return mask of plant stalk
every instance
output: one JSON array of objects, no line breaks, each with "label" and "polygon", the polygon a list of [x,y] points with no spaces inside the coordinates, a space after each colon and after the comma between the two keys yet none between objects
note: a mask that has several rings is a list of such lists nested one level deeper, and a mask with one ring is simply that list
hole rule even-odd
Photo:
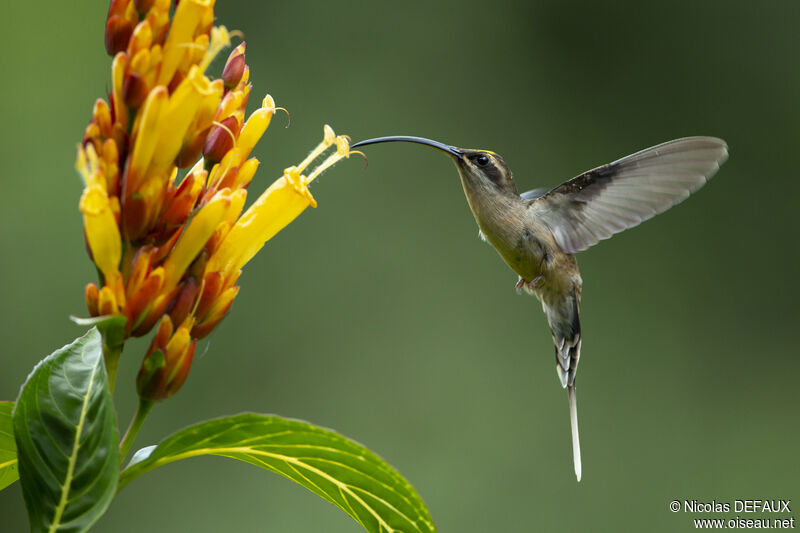
[{"label": "plant stalk", "polygon": [[113,397],[117,372],[124,344],[121,344],[116,347],[110,347],[104,341],[103,346],[104,359],[106,370],[108,376],[108,380],[110,392]]},{"label": "plant stalk", "polygon": [[155,404],[155,402],[151,400],[140,399],[139,404],[135,414],[124,436],[120,445],[120,460],[124,461],[127,456],[134,441],[139,431],[150,411]]}]

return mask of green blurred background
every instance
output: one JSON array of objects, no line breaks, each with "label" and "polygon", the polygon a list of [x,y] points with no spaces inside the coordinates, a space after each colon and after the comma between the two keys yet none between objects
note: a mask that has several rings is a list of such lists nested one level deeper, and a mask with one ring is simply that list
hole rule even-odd
[{"label": "green blurred background", "polygon": [[[418,134],[461,146],[494,149],[511,165],[520,189],[555,185],[579,172],[667,139],[698,134],[721,136],[730,144],[731,157],[710,184],[678,208],[579,255],[584,281],[582,315],[584,337],[579,399],[585,476],[577,485],[572,470],[567,401],[554,372],[552,343],[538,302],[513,290],[516,277],[479,238],[451,161],[432,150],[399,144],[370,147],[367,170],[359,157],[339,164],[312,188],[319,204],[278,235],[246,269],[233,311],[203,346],[184,390],[153,412],[136,445],[154,444],[173,430],[206,418],[250,410],[301,418],[339,431],[375,450],[405,475],[424,497],[441,532],[691,530],[691,515],[667,511],[671,499],[793,498],[800,504],[798,394],[797,227],[800,62],[796,35],[800,5],[794,0],[767,2],[589,2],[257,2],[218,1],[218,22],[246,33],[255,104],[267,91],[293,114],[289,130],[279,115],[255,151],[262,164],[251,191],[259,191],[319,142],[324,122],[356,139],[389,134]],[[108,91],[110,62],[102,44],[107,2],[8,3],[0,42],[3,184],[1,199],[0,333],[3,343],[0,398],[12,399],[37,360],[82,333],[66,316],[85,313],[82,290],[95,274],[85,253],[77,204],[82,186],[72,162],[94,100]],[[281,477],[232,461],[208,457],[175,464],[143,477],[124,491],[96,527],[98,531],[208,531],[357,532],[360,526],[331,505]],[[126,347],[117,393],[121,424],[127,424],[135,404],[133,381],[147,341]],[[27,529],[19,483],[0,493],[0,530]]]}]

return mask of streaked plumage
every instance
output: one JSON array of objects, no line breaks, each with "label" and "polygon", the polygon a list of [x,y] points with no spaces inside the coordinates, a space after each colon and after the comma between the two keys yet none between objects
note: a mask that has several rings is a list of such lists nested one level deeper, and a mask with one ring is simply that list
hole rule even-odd
[{"label": "streaked plumage", "polygon": [[582,472],[577,416],[575,379],[581,350],[581,332],[579,316],[582,281],[574,254],[656,215],[679,203],[707,182],[727,157],[727,146],[723,140],[711,137],[691,137],[670,141],[641,151],[583,173],[551,190],[537,189],[519,195],[509,169],[499,155],[488,151],[462,149],[418,137],[384,137],[355,143],[353,147],[389,141],[409,141],[432,146],[449,154],[455,161],[466,197],[480,230],[481,237],[492,245],[504,260],[520,276],[516,287],[535,295],[542,304],[552,335],[556,353],[556,370],[562,386],[568,389],[575,472],[579,481]]}]

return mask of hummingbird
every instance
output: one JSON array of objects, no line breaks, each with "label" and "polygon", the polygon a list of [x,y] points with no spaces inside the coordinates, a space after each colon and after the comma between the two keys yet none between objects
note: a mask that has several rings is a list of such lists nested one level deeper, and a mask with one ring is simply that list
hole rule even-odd
[{"label": "hummingbird", "polygon": [[582,281],[575,255],[623,230],[633,227],[681,202],[707,182],[727,158],[727,144],[719,138],[698,136],[676,139],[643,150],[585,172],[552,189],[540,188],[519,194],[511,170],[499,154],[487,150],[465,149],[424,138],[411,136],[387,136],[356,142],[352,148],[374,144],[399,141],[426,145],[442,151],[454,160],[469,207],[479,227],[479,236],[494,247],[503,260],[519,276],[515,288],[536,296],[541,303],[549,325],[555,347],[556,371],[561,384],[568,392],[575,475],[580,482],[582,470],[576,398],[576,377],[582,341],[579,315]]}]

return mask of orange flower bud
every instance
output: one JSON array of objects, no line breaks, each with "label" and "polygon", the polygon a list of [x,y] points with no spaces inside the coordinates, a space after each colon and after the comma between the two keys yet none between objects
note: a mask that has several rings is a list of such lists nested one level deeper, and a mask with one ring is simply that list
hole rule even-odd
[{"label": "orange flower bud", "polygon": [[249,93],[249,89],[243,91],[228,91],[224,96],[219,106],[217,116],[216,114],[217,120],[230,116],[237,112],[242,116],[240,122],[243,122],[244,113],[243,111],[246,106]]},{"label": "orange flower bud", "polygon": [[128,20],[121,16],[110,16],[107,21],[106,26],[105,41],[105,45],[108,55],[113,56],[127,49],[128,43],[133,31],[133,26]]},{"label": "orange flower bud", "polygon": [[176,293],[177,289],[176,289],[161,296],[156,297],[154,302],[147,312],[143,315],[144,318],[139,325],[130,334],[134,336],[142,336],[148,333],[164,314],[169,304]]},{"label": "orange flower bud", "polygon": [[179,227],[180,231],[174,231],[171,236],[156,249],[153,258],[153,262],[161,264],[169,256],[178,240],[182,232],[182,228]]},{"label": "orange flower bud", "polygon": [[168,200],[165,205],[165,209],[161,217],[161,222],[168,228],[175,228],[185,223],[194,207],[203,185],[201,177],[203,173],[192,173],[183,180],[178,188]]},{"label": "orange flower bud", "polygon": [[109,8],[108,17],[115,16],[124,16],[130,4],[130,0],[111,0]]},{"label": "orange flower bud", "polygon": [[130,40],[128,44],[127,52],[129,57],[133,57],[137,55],[137,53],[143,50],[149,50],[152,44],[153,36],[152,27],[148,20],[144,20],[138,23],[134,29]]},{"label": "orange flower bud", "polygon": [[140,236],[147,222],[146,214],[147,212],[147,206],[145,201],[142,197],[134,196],[127,198],[123,196],[122,209],[122,231],[128,240],[134,240]]},{"label": "orange flower bud", "polygon": [[[156,9],[151,9],[148,13],[146,19],[151,26],[153,33],[153,42],[158,44],[159,48],[164,44],[169,27],[170,18],[169,17],[170,0],[157,1]],[[159,3],[165,5],[161,6],[158,6]]]},{"label": "orange flower bud", "polygon": [[106,286],[100,290],[98,300],[98,311],[99,315],[107,315],[116,314],[118,310],[116,298],[111,288]]},{"label": "orange flower bud", "polygon": [[115,122],[127,131],[129,118],[129,113],[124,101],[122,94],[123,86],[128,63],[128,56],[123,52],[119,52],[114,58],[112,62],[112,86],[110,99],[114,115]]},{"label": "orange flower bud", "polygon": [[220,294],[209,311],[202,323],[198,323],[192,330],[192,338],[201,339],[208,335],[219,323],[227,314],[239,290],[238,286],[228,288]]},{"label": "orange flower bud", "polygon": [[100,128],[96,122],[91,122],[85,130],[83,138],[83,145],[91,144],[94,148],[96,152],[99,151],[99,146],[98,140],[100,136]]},{"label": "orange flower bud", "polygon": [[127,75],[123,84],[122,94],[123,100],[127,106],[133,109],[138,109],[147,97],[149,89],[146,81],[142,75],[132,72]]},{"label": "orange flower bud", "polygon": [[[166,398],[173,396],[184,384],[188,376],[196,349],[196,340],[191,340],[187,347],[175,355],[177,361],[172,367],[172,372],[168,377],[166,389]],[[188,333],[185,338],[189,339]],[[170,357],[168,351],[168,358]]]},{"label": "orange flower bud", "polygon": [[228,58],[222,74],[222,79],[227,90],[233,90],[239,83],[243,75],[245,67],[245,59],[244,54],[246,46],[246,42],[243,42],[233,50]]},{"label": "orange flower bud", "polygon": [[137,393],[144,399],[154,401],[163,400],[173,395],[181,388],[187,377],[192,364],[196,343],[191,337],[189,333],[193,325],[191,318],[187,320],[174,332],[170,316],[164,316],[155,335],[141,366],[137,378]]},{"label": "orange flower bud", "polygon": [[154,248],[150,245],[144,245],[136,252],[132,261],[130,270],[128,274],[127,289],[127,298],[130,300],[134,293],[139,290],[142,284],[150,273]]},{"label": "orange flower bud", "polygon": [[165,317],[160,323],[155,335],[151,343],[151,348],[156,347],[160,349],[164,348],[172,335],[174,330],[173,323],[169,317]]},{"label": "orange flower bud", "polygon": [[102,136],[106,138],[111,137],[112,131],[112,122],[111,113],[107,103],[102,99],[96,99],[93,111],[93,122],[96,123]]},{"label": "orange flower bud", "polygon": [[115,217],[119,220],[119,169],[118,165],[119,157],[119,152],[116,142],[113,138],[107,138],[102,145],[102,158],[105,169],[106,186],[107,192],[111,199],[112,209],[115,213]]},{"label": "orange flower bud", "polygon": [[95,283],[88,283],[85,289],[85,297],[89,314],[93,317],[99,316],[98,299],[99,301],[99,289]]},{"label": "orange flower bud", "polygon": [[147,333],[155,322],[155,320],[144,326],[143,326],[150,314],[150,311],[161,290],[163,283],[163,268],[157,268],[145,279],[133,293],[129,299],[126,306],[125,311],[130,329],[138,336]]},{"label": "orange flower bud", "polygon": [[210,272],[204,276],[202,287],[203,290],[195,312],[195,316],[200,317],[201,322],[204,319],[220,292],[223,280],[221,274],[218,272]]},{"label": "orange flower bud", "polygon": [[153,4],[155,0],[133,0],[134,5],[137,10],[140,14],[144,14],[148,12]]},{"label": "orange flower bud", "polygon": [[[119,153],[118,157],[118,161],[125,161],[127,158],[129,146],[129,137],[126,129],[122,127],[119,123],[115,122],[112,131],[112,137]],[[113,106],[112,108],[112,117],[113,115]]]},{"label": "orange flower bud", "polygon": [[240,126],[237,119],[233,116],[229,116],[214,127],[206,138],[203,150],[203,155],[207,162],[212,165],[220,162],[228,151],[233,147],[237,133],[239,132]]},{"label": "orange flower bud", "polygon": [[193,278],[188,278],[182,285],[174,299],[169,309],[169,315],[174,323],[182,323],[189,315],[195,303],[197,292],[197,284]]}]

